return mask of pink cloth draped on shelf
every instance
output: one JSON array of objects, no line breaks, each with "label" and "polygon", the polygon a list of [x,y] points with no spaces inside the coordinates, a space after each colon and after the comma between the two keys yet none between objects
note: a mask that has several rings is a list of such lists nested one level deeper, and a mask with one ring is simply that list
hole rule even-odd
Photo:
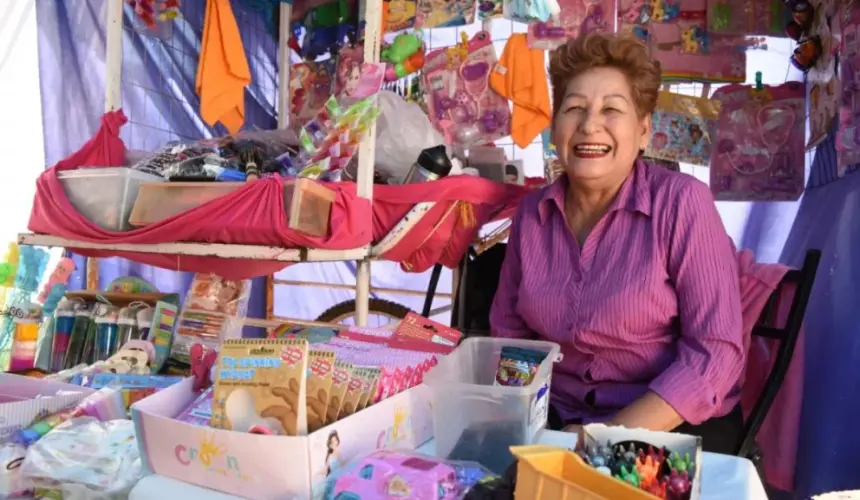
[{"label": "pink cloth draped on shelf", "polygon": [[[119,129],[127,120],[121,110],[104,114],[101,127],[96,136],[75,153],[40,175],[28,227],[33,232],[93,243],[110,244],[148,244],[190,242],[256,245],[287,248],[349,249],[366,245],[385,236],[416,203],[430,201],[438,203],[384,258],[401,262],[404,269],[421,272],[438,262],[451,267],[455,266],[483,223],[509,216],[529,187],[507,185],[469,176],[456,176],[432,183],[401,186],[374,186],[374,204],[356,195],[356,184],[348,182],[328,183],[324,185],[336,194],[330,217],[330,234],[325,237],[313,237],[288,228],[282,193],[282,179],[277,177],[252,182],[240,189],[198,207],[150,225],[127,232],[107,231],[86,220],[70,203],[57,176],[58,171],[79,168],[124,165],[125,147],[119,136]],[[213,272],[230,279],[241,279],[271,274],[287,266],[287,262],[220,258],[216,256],[184,256],[134,252],[81,249],[74,249],[77,254],[96,257],[117,256],[168,269],[198,272]],[[464,201],[467,208],[452,206]]]},{"label": "pink cloth draped on shelf", "polygon": [[[803,333],[801,332],[787,372],[780,389],[757,435],[757,441],[763,452],[765,479],[769,485],[787,491],[793,491],[798,443],[802,393],[803,389]],[[753,252],[747,249],[738,252],[738,259],[744,330],[749,344],[747,366],[742,385],[741,404],[744,417],[748,417],[763,388],[774,362],[779,344],[773,340],[750,336],[753,327],[757,322],[771,294],[776,290],[789,268],[779,264],[768,264],[756,263]],[[794,295],[794,287],[786,287],[782,289],[778,298],[776,326],[783,327]]]}]

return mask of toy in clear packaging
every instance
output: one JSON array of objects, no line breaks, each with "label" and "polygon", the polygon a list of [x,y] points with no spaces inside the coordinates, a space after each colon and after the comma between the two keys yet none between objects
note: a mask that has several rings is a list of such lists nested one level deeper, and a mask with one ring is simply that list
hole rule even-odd
[{"label": "toy in clear packaging", "polygon": [[613,32],[615,25],[616,8],[614,0],[559,0],[560,13],[557,17],[544,22],[537,22],[529,25],[527,35],[529,48],[543,50],[552,50],[565,43],[568,39],[575,38],[581,34],[592,32]]},{"label": "toy in clear packaging", "polygon": [[796,200],[803,191],[804,183],[805,90],[803,84],[798,82],[790,82],[777,86],[763,86],[761,91],[749,86],[731,85],[718,89],[713,98],[722,102],[717,135],[711,154],[710,171],[710,187],[716,199],[728,201],[783,201]]},{"label": "toy in clear packaging", "polygon": [[401,33],[387,46],[381,50],[381,60],[386,63],[385,77],[385,81],[394,81],[416,72],[423,68],[425,60],[424,47],[421,30],[411,33]]},{"label": "toy in clear packaging", "polygon": [[418,0],[417,5],[417,13],[415,27],[426,29],[441,27],[451,27],[468,25],[474,22],[476,13],[475,8],[475,2],[468,0]]},{"label": "toy in clear packaging", "polygon": [[556,0],[504,0],[503,7],[503,16],[513,21],[528,23],[536,21],[539,22],[546,22],[555,17],[557,18],[562,11],[559,4]]},{"label": "toy in clear packaging", "polygon": [[838,77],[841,89],[838,119],[839,125],[836,137],[837,163],[837,176],[843,176],[849,166],[860,163],[860,130],[857,119],[860,115],[860,4],[855,3],[844,6],[838,16],[834,18],[832,22],[841,24],[842,42]]},{"label": "toy in clear packaging", "polygon": [[73,260],[69,258],[63,258],[58,263],[56,267],[44,285],[37,301],[44,303],[51,291],[52,287],[56,284],[66,284],[72,273],[75,269],[75,265]]},{"label": "toy in clear packaging", "polygon": [[705,166],[709,164],[713,139],[716,133],[716,127],[719,117],[720,101],[681,95],[668,92],[660,92],[657,102],[657,106],[653,114],[653,130],[650,142],[645,151],[646,156],[664,160],[688,163]]},{"label": "toy in clear packaging", "polygon": [[304,62],[293,65],[291,69],[290,86],[290,92],[291,112],[296,124],[302,125],[312,118],[324,105],[328,97],[332,94],[333,80],[332,76],[333,72],[324,64],[320,62]]},{"label": "toy in clear packaging", "polygon": [[415,26],[417,13],[417,0],[385,0],[383,7],[385,14],[383,24],[383,33],[389,33],[396,32],[411,28]]},{"label": "toy in clear packaging", "polygon": [[424,72],[425,97],[432,124],[455,145],[466,148],[478,143],[494,141],[510,134],[510,109],[507,101],[489,87],[489,73],[498,60],[488,31],[479,31],[470,40],[463,34],[463,40],[455,47],[435,50],[427,54]]},{"label": "toy in clear packaging", "polygon": [[495,381],[495,385],[514,387],[523,387],[529,385],[534,378],[541,363],[547,356],[546,352],[510,346],[504,346],[501,350]]},{"label": "toy in clear packaging", "polygon": [[14,327],[13,340],[9,370],[14,372],[32,369],[35,363],[36,351],[39,328],[42,319],[41,308],[35,303],[10,308],[10,313],[13,318]]},{"label": "toy in clear packaging", "polygon": [[787,3],[783,0],[707,0],[708,29],[710,33],[752,36],[784,36],[785,26],[790,19],[790,15]]},{"label": "toy in clear packaging", "polygon": [[486,469],[475,463],[461,462],[449,462],[430,457],[415,454],[381,450],[373,453],[359,461],[335,479],[331,495],[336,498],[383,498],[387,499],[406,498],[413,500],[453,500],[461,498],[469,488],[486,478],[492,476]]}]

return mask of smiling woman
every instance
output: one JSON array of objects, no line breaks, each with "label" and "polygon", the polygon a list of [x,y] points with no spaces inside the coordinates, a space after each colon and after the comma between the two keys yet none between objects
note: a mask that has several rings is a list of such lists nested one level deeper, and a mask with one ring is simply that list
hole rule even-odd
[{"label": "smiling woman", "polygon": [[582,423],[599,422],[658,430],[675,430],[702,436],[705,450],[726,453],[734,452],[741,434],[738,380],[745,361],[737,267],[733,246],[722,224],[708,187],[691,176],[653,166],[640,158],[651,134],[651,119],[660,85],[660,67],[648,55],[645,47],[631,35],[591,34],[569,41],[551,55],[550,72],[554,101],[552,136],[564,173],[551,185],[523,199],[515,215],[499,285],[491,312],[491,329],[494,336],[537,338],[560,343],[564,360],[555,365],[551,398],[550,427],[571,429]]}]

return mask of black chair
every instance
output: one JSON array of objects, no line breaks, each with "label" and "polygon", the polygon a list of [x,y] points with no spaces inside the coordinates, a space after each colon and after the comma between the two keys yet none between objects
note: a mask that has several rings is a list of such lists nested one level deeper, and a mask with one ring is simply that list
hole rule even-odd
[{"label": "black chair", "polygon": [[[789,271],[768,300],[758,322],[752,331],[752,335],[779,341],[779,346],[773,366],[760,395],[744,425],[741,442],[737,452],[738,456],[750,459],[759,468],[762,458],[761,452],[756,445],[755,438],[781,386],[793,355],[806,311],[821,256],[820,250],[813,249],[807,252],[803,265],[800,269]],[[778,300],[783,290],[783,286],[794,285],[795,291],[784,327],[775,327]]]}]

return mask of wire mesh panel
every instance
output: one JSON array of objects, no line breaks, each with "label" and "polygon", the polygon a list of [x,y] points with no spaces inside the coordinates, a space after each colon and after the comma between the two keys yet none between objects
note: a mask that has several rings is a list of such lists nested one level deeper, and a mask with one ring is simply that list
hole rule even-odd
[{"label": "wire mesh panel", "polygon": [[[196,77],[200,56],[206,0],[187,0],[182,3],[180,16],[163,31],[163,37],[140,28],[140,23],[130,6],[125,8],[122,90],[123,107],[129,118],[129,124],[122,129],[122,138],[130,149],[153,151],[170,141],[187,140],[223,135],[228,132],[220,125],[211,127],[204,123],[199,114],[200,102],[196,90]],[[271,22],[258,12],[250,9],[241,1],[233,1],[232,5],[251,72],[252,82],[245,92],[245,126],[271,130],[276,127],[277,93],[277,34],[273,30]]]}]

